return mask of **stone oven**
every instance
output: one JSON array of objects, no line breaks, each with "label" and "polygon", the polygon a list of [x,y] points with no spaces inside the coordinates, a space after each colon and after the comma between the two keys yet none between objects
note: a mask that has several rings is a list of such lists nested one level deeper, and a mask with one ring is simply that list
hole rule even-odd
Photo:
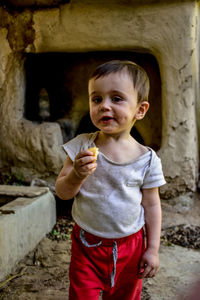
[{"label": "stone oven", "polygon": [[[88,116],[87,79],[90,72],[99,63],[115,58],[130,59],[142,65],[150,76],[151,86],[150,98],[151,108],[144,120],[137,123],[132,133],[141,141],[155,149],[162,160],[164,172],[168,184],[161,189],[162,198],[169,198],[196,191],[199,165],[198,158],[199,72],[199,1],[130,0],[90,1],[72,0],[70,1],[56,1],[7,1],[10,5],[3,4],[0,8],[0,115],[0,168],[9,168],[15,173],[23,172],[24,178],[28,181],[36,177],[43,178],[56,178],[65,158],[61,145],[76,134],[84,131],[93,130]],[[17,2],[17,8],[12,5]]]}]

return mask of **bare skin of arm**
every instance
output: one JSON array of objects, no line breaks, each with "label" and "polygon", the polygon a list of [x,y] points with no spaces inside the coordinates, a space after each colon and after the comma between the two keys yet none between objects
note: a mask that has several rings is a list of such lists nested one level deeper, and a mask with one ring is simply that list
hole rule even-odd
[{"label": "bare skin of arm", "polygon": [[159,267],[159,253],[158,255],[160,243],[161,223],[161,210],[160,199],[159,195],[158,188],[154,188],[150,189],[142,189],[143,196],[142,205],[144,208],[145,220],[145,224],[147,239],[147,246],[146,250],[141,259],[139,267],[140,268],[139,273],[139,278],[154,277],[158,271]]},{"label": "bare skin of arm", "polygon": [[67,158],[61,171],[57,178],[55,188],[56,188],[56,192],[59,197],[60,198],[64,200],[68,200],[73,198],[79,191],[81,186],[84,182],[88,176],[94,172],[97,166],[97,165],[94,161],[94,157],[92,152],[85,150],[86,151],[81,151],[75,158],[74,163],[67,155]]}]

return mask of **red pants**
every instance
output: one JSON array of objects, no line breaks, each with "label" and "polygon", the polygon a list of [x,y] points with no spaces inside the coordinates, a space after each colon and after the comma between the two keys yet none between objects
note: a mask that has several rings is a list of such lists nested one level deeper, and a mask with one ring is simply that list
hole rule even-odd
[{"label": "red pants", "polygon": [[[69,300],[99,300],[100,291],[103,291],[102,298],[104,300],[141,300],[142,280],[137,278],[139,261],[144,251],[144,243],[143,232],[142,228],[139,232],[127,237],[118,239],[103,239],[83,231],[84,235],[81,239],[81,233],[83,230],[76,224],[73,229],[72,234],[72,251],[69,275],[70,281],[69,296]],[[85,240],[88,245],[84,245]],[[99,243],[101,245],[94,246]],[[117,259],[116,256],[116,249],[117,251]],[[114,256],[116,260],[114,263]]]}]

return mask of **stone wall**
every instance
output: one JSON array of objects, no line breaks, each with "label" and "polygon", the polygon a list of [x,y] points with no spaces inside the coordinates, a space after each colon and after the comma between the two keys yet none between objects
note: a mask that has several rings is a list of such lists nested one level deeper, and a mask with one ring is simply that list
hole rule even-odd
[{"label": "stone wall", "polygon": [[61,149],[62,137],[60,128],[57,123],[47,123],[37,124],[24,118],[24,108],[26,81],[24,69],[25,53],[112,51],[134,51],[150,53],[156,58],[160,70],[162,97],[162,138],[161,147],[158,153],[162,160],[164,172],[168,183],[161,191],[163,197],[168,198],[177,196],[182,193],[195,191],[198,177],[198,171],[197,112],[199,117],[199,8],[197,1],[151,1],[150,5],[148,1],[83,1],[73,0],[66,4],[46,9],[27,9],[19,11],[9,10],[5,7],[0,7],[0,43],[1,47],[0,60],[0,167],[11,166],[13,170],[22,170],[27,178],[35,176],[44,177],[58,173],[65,156]]}]

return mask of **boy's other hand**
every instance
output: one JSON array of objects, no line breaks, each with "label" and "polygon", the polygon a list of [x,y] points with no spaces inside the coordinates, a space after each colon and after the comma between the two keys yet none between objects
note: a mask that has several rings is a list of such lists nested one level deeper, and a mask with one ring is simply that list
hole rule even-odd
[{"label": "boy's other hand", "polygon": [[73,165],[76,176],[82,179],[84,179],[95,171],[97,166],[96,162],[94,162],[94,159],[93,152],[86,150],[79,152],[75,158]]},{"label": "boy's other hand", "polygon": [[143,255],[140,262],[139,267],[138,277],[141,279],[144,278],[151,278],[155,276],[158,271],[159,267],[159,258],[158,253],[155,253],[149,249],[149,250],[147,249]]}]

